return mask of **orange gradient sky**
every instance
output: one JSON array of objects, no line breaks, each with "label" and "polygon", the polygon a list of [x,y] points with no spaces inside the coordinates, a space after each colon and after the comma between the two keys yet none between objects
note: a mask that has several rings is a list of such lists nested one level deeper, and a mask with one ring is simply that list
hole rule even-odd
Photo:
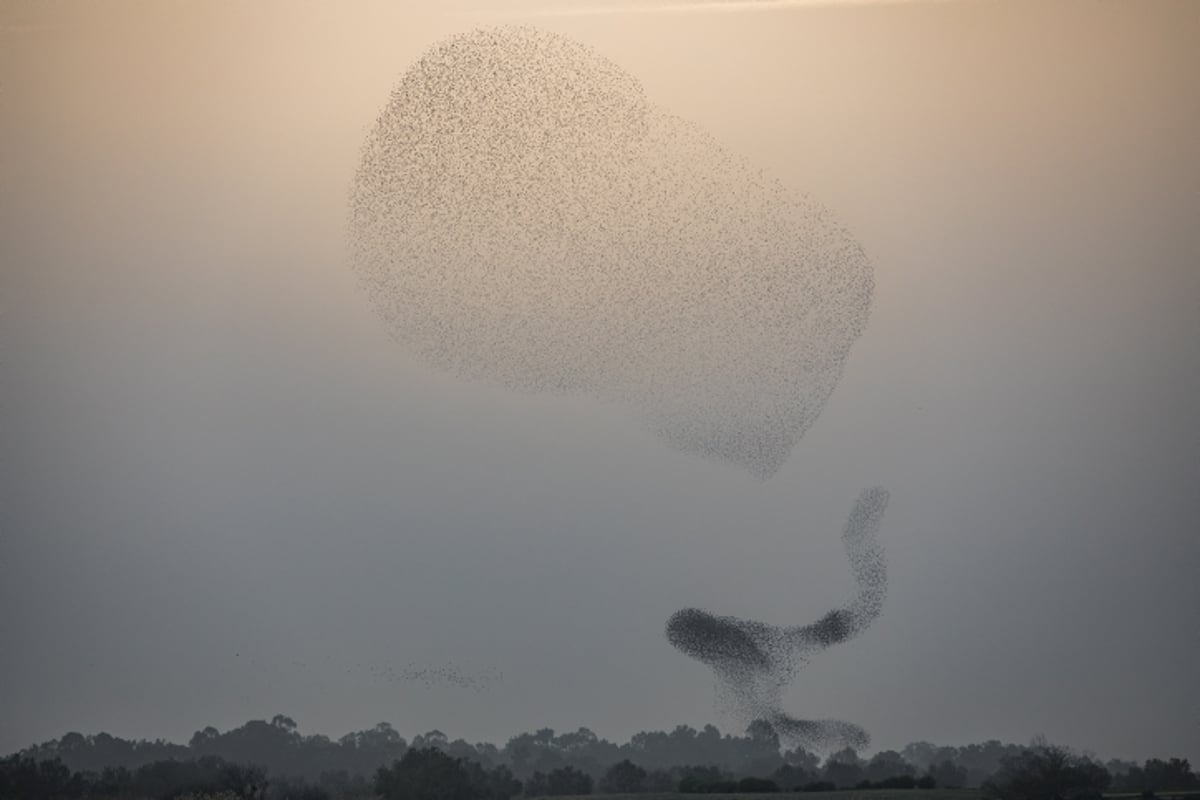
[{"label": "orange gradient sky", "polygon": [[[836,534],[862,486],[884,484],[893,496],[880,536],[892,562],[888,606],[873,630],[806,668],[785,702],[801,716],[851,718],[871,731],[878,747],[1046,736],[1109,757],[1200,756],[1197,613],[1200,351],[1200,4],[1189,0],[823,3],[726,13],[602,13],[590,2],[115,2],[9,3],[0,8],[0,193],[6,453],[0,472],[13,522],[0,545],[0,604],[8,609],[0,667],[0,753],[71,730],[186,740],[193,730],[281,712],[331,735],[388,718],[407,736],[435,727],[476,741],[534,728],[588,726],[605,736],[714,719],[710,675],[666,646],[661,627],[673,610],[691,605],[783,624],[844,598],[849,586]],[[650,101],[703,127],[726,147],[834,209],[875,263],[873,314],[824,413],[769,483],[669,451],[617,409],[576,398],[517,396],[429,372],[388,339],[346,264],[346,202],[364,138],[403,72],[433,42],[463,29],[499,21],[532,23],[585,42],[641,80]],[[335,653],[381,662],[457,660],[503,671],[504,687],[485,699],[286,667]]]}]

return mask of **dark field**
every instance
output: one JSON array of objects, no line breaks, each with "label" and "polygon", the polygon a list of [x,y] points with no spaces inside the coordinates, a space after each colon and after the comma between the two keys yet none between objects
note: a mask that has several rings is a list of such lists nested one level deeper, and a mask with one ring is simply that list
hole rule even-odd
[{"label": "dark field", "polygon": [[[625,800],[740,800],[746,798],[776,798],[780,800],[978,800],[980,792],[974,789],[938,789],[928,790],[914,789],[910,790],[848,790],[824,792],[786,792],[763,794],[748,793],[706,794],[701,795],[676,793],[644,794],[597,794],[555,798],[555,800]],[[1155,800],[1174,800],[1178,798],[1200,798],[1200,791],[1180,791],[1154,794]],[[1142,797],[1141,793],[1104,793],[1105,800],[1122,800]]]},{"label": "dark field", "polygon": [[780,800],[976,800],[980,795],[979,791],[970,789],[896,790],[848,790],[824,792],[783,792],[763,794],[753,793],[701,794],[668,793],[654,794],[595,794],[570,798],[555,798],[555,800],[638,800],[739,800],[743,798],[776,798]]}]

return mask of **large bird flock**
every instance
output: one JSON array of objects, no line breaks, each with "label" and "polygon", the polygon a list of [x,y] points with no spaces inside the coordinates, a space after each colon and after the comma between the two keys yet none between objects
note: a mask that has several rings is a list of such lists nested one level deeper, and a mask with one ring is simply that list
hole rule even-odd
[{"label": "large bird flock", "polygon": [[[577,41],[536,29],[506,26],[459,34],[429,49],[404,75],[365,143],[352,191],[349,223],[353,265],[393,336],[431,366],[518,390],[580,393],[632,407],[661,438],[678,450],[738,465],[763,480],[774,474],[825,405],[867,320],[873,291],[873,268],[858,243],[824,208],[735,157],[697,127],[650,105],[635,78]],[[816,747],[865,744],[866,732],[849,722],[800,720],[782,711],[782,693],[807,656],[860,633],[881,611],[887,571],[875,535],[888,495],[876,488],[861,495],[843,536],[859,591],[855,600],[807,626],[781,628],[687,609],[671,617],[666,636],[678,649],[714,668],[725,702],[745,716],[769,721],[783,739]]]},{"label": "large bird flock", "polygon": [[460,34],[430,49],[404,76],[368,137],[353,187],[350,220],[353,264],[395,337],[430,365],[520,390],[578,392],[632,406],[671,446],[740,465],[762,479],[774,474],[823,407],[841,374],[849,349],[865,328],[873,289],[872,266],[855,240],[822,208],[731,155],[701,130],[648,104],[637,80],[578,42],[527,28],[498,28]]}]

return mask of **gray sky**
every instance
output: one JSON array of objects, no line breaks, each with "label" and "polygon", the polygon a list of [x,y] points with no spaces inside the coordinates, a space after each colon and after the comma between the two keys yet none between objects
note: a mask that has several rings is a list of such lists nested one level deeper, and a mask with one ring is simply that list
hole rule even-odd
[{"label": "gray sky", "polygon": [[[388,338],[345,262],[345,202],[363,138],[404,69],[438,38],[493,19],[460,2],[441,15],[418,4],[85,4],[6,6],[0,43],[2,130],[3,523],[0,553],[0,753],[72,730],[182,739],[198,728],[287,712],[306,730],[337,734],[389,719],[407,736],[438,726],[453,737],[494,740],[537,727],[590,727],[607,737],[716,718],[710,670],[672,650],[661,634],[669,614],[685,605],[790,625],[847,600],[854,587],[837,536],[860,489],[879,483],[892,493],[879,538],[889,553],[890,589],[883,616],[863,637],[825,652],[800,674],[784,702],[798,716],[851,719],[871,732],[877,747],[1045,736],[1107,757],[1200,756],[1199,660],[1200,299],[1200,3],[1121,2],[887,4],[690,14],[578,15],[530,20],[593,45],[641,80],[650,100],[703,126],[725,145],[835,209],[875,261],[872,319],[821,417],[769,482],[665,448],[629,410],[584,399],[510,393],[429,371]],[[450,663],[467,672],[502,672],[486,693],[377,679],[373,666]]]}]

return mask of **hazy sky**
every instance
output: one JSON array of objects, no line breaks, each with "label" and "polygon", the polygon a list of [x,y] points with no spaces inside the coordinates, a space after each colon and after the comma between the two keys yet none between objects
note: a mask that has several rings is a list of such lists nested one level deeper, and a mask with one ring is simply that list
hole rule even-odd
[{"label": "hazy sky", "polygon": [[[512,393],[429,371],[389,338],[346,263],[346,201],[362,141],[406,67],[443,36],[556,5],[552,2],[184,3],[5,4],[0,20],[0,322],[3,392],[0,408],[0,753],[73,730],[185,740],[194,730],[287,712],[306,730],[338,734],[388,719],[407,736],[436,727],[453,737],[496,740],[533,727],[589,727],[606,737],[715,720],[711,671],[669,647],[662,626],[684,605],[786,625],[810,621],[854,591],[838,535],[858,491],[876,483],[892,493],[879,538],[889,555],[890,589],[882,618],[865,634],[814,659],[785,698],[791,713],[856,721],[885,749],[910,741],[1027,740],[1037,734],[1108,757],[1186,756],[1200,762],[1200,421],[1200,2],[835,3],[713,12],[544,15],[525,20],[586,42],[642,80],[649,100],[704,127],[726,146],[834,209],[876,264],[873,314],[825,411],[770,481],[665,448],[628,409],[578,398]],[[452,663],[464,672],[502,672],[486,692],[377,679],[373,667]]]}]

